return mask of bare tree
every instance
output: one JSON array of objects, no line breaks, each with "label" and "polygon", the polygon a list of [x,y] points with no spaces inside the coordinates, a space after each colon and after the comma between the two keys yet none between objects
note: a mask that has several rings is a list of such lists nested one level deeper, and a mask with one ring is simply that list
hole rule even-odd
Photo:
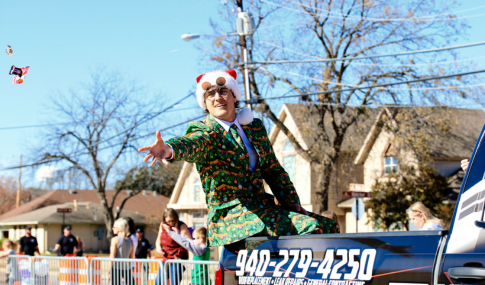
[{"label": "bare tree", "polygon": [[[417,50],[452,44],[468,26],[451,12],[457,6],[449,1],[415,0],[411,1],[357,0],[294,0],[282,1],[262,0],[250,2],[248,9],[256,16],[256,33],[247,42],[250,62],[282,60],[328,60],[316,62],[276,64],[253,64],[249,72],[251,93],[255,99],[263,98],[254,108],[272,121],[290,140],[298,154],[311,163],[319,175],[316,187],[321,198],[321,211],[328,208],[328,191],[334,166],[342,153],[342,144],[350,128],[369,115],[369,108],[386,104],[412,105],[454,106],[480,93],[481,87],[467,87],[478,81],[476,76],[418,82],[384,88],[370,87],[374,85],[410,80],[431,76],[462,72],[466,69],[455,53],[450,51],[431,54],[415,54],[411,56],[370,58],[356,61],[354,57],[371,56],[396,52]],[[221,8],[220,19],[211,23],[216,36],[211,45],[200,44],[199,48],[218,66],[228,68],[240,65],[241,57],[237,40],[226,34],[234,30],[236,2]],[[284,92],[302,95],[297,103],[309,106],[306,116],[313,121],[313,145],[304,149],[291,131],[277,117],[274,110],[281,106],[281,100],[267,100],[272,97],[281,96]],[[297,102],[287,98],[285,102]]]},{"label": "bare tree", "polygon": [[[129,149],[137,151],[131,144],[139,135],[142,130],[141,124],[148,114],[152,111],[145,91],[134,83],[127,81],[118,73],[111,73],[101,70],[92,74],[91,82],[78,89],[67,94],[60,94],[53,98],[54,111],[58,114],[59,120],[71,122],[70,124],[55,127],[46,133],[44,148],[37,152],[44,154],[37,162],[57,162],[82,173],[89,184],[97,193],[104,212],[106,228],[111,229],[115,219],[119,214],[126,200],[122,202],[118,210],[114,205],[119,192],[131,188],[131,194],[127,199],[139,193],[142,189],[133,190],[132,186],[137,184],[143,175],[139,174],[136,166],[126,170],[125,178],[115,185],[112,197],[107,197],[106,190],[110,181],[110,175],[114,174],[113,170],[129,153]],[[109,239],[112,232],[108,229],[108,237]]]},{"label": "bare tree", "polygon": [[[9,176],[5,176],[1,175],[0,178],[0,201],[2,201],[2,206],[0,209],[0,215],[5,213],[16,208],[17,190],[17,180],[13,177]],[[20,204],[26,203],[37,197],[34,192],[36,192],[35,189],[27,188],[29,189],[21,188],[20,191]]]}]

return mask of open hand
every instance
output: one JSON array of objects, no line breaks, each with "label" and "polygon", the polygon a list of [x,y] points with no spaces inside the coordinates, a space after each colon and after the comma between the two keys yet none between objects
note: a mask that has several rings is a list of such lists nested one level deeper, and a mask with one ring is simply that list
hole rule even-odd
[{"label": "open hand", "polygon": [[167,232],[167,234],[170,230],[170,226],[169,226],[166,224],[162,224],[162,226],[163,230]]},{"label": "open hand", "polygon": [[464,169],[462,170],[466,172],[467,169],[469,164],[469,160],[467,159],[465,159],[461,161],[461,168]]},{"label": "open hand", "polygon": [[156,140],[152,145],[139,148],[138,151],[141,152],[145,151],[149,151],[148,155],[142,160],[146,163],[150,158],[154,158],[153,159],[151,163],[151,166],[154,166],[156,164],[157,160],[161,161],[172,156],[172,148],[167,145],[164,142],[159,131],[156,131]]}]

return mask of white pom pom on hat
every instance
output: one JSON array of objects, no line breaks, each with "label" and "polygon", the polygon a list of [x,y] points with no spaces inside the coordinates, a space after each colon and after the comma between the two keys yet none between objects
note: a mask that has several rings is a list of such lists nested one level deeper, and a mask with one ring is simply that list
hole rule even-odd
[{"label": "white pom pom on hat", "polygon": [[237,80],[237,74],[235,70],[228,70],[224,71],[216,70],[217,71],[212,71],[198,76],[196,80],[197,84],[196,95],[199,106],[204,109],[207,109],[206,105],[204,101],[204,95],[206,91],[201,87],[205,82],[209,82],[211,86],[218,85],[216,82],[219,77],[223,77],[225,80],[224,86],[232,91],[237,101],[240,101],[241,96],[241,92],[238,85]]},{"label": "white pom pom on hat", "polygon": [[250,108],[243,108],[242,111],[241,109],[237,115],[237,119],[240,125],[246,125],[250,124],[253,120],[253,114]]}]

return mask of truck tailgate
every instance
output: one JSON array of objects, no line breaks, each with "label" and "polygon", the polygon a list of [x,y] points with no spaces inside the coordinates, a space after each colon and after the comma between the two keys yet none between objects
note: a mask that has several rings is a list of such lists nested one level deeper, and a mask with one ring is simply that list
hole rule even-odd
[{"label": "truck tailgate", "polygon": [[375,284],[398,285],[402,283],[418,283],[429,284],[432,278],[433,267],[436,253],[442,236],[447,231],[418,231],[414,232],[393,232],[313,235],[299,236],[250,238],[246,240],[247,252],[242,249],[237,256],[226,251],[220,262],[226,273],[237,273],[242,276],[225,280],[225,284],[286,284],[305,284],[354,285]]}]

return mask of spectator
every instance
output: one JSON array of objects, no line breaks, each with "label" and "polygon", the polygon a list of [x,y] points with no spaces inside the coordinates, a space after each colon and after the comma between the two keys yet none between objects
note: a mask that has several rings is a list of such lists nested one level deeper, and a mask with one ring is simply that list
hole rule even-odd
[{"label": "spectator", "polygon": [[332,210],[327,210],[322,213],[322,216],[329,218],[333,220],[337,223],[337,226],[338,224],[339,226],[338,217],[335,212],[331,211]]},{"label": "spectator", "polygon": [[17,250],[18,252],[22,252],[27,255],[32,256],[34,256],[37,251],[40,255],[40,252],[38,247],[38,243],[36,237],[32,236],[31,233],[32,227],[30,226],[26,226],[25,229],[25,236],[24,236],[20,238]]},{"label": "spectator", "polygon": [[[204,227],[196,229],[193,233],[194,240],[188,238],[184,236],[179,234],[177,228],[173,228],[170,231],[169,225],[163,224],[164,229],[174,241],[193,253],[193,260],[202,260],[206,261],[210,260],[210,251],[207,246],[207,241],[206,237],[207,229]],[[196,264],[192,269],[192,285],[197,284],[210,285],[209,270],[207,265],[203,265]]]},{"label": "spectator", "polygon": [[422,230],[444,230],[441,224],[441,220],[433,216],[424,204],[420,202],[416,202],[406,211],[412,223]]},{"label": "spectator", "polygon": [[[137,240],[138,242],[138,246],[136,247],[135,256],[138,259],[144,259],[151,258],[151,252],[150,250],[151,246],[149,242],[144,236],[143,230],[139,227],[136,231]],[[147,263],[143,263],[142,266],[143,273],[142,278],[143,276],[142,284],[146,284],[148,279],[149,270],[148,265]]]},{"label": "spectator", "polygon": [[[4,252],[0,253],[0,258],[6,258],[10,255],[15,255],[15,253],[14,249],[16,246],[15,242],[8,240],[4,240],[2,244],[3,251]],[[12,262],[15,262],[15,260],[7,260],[6,267],[6,283],[4,284],[13,284],[13,282],[9,283],[9,281],[14,281],[13,275],[14,273],[12,269],[13,269]]]},{"label": "spectator", "polygon": [[65,256],[68,254],[74,254],[74,249],[78,244],[76,238],[71,233],[71,226],[69,225],[64,227],[63,231],[63,235],[59,238],[56,245],[55,246],[55,251],[57,252],[58,256]]},{"label": "spectator", "polygon": [[83,254],[85,251],[85,245],[80,236],[76,236],[77,245],[74,250],[76,256],[83,256]]},{"label": "spectator", "polygon": [[149,242],[144,236],[143,230],[139,227],[136,231],[136,234],[138,242],[138,246],[136,247],[135,256],[138,259],[144,259],[151,258],[151,253],[150,248],[151,246]]},{"label": "spectator", "polygon": [[[173,208],[168,208],[164,211],[163,220],[159,228],[159,232],[156,243],[156,248],[158,252],[162,253],[163,257],[163,263],[170,259],[188,259],[188,251],[179,244],[173,240],[167,232],[163,230],[163,225],[166,224],[171,228],[175,228],[184,236],[192,240],[192,237],[186,224],[180,221],[177,213]],[[164,272],[166,273],[171,285],[179,285],[180,282],[183,276],[183,272],[186,268],[181,264],[173,264],[168,267],[169,272]],[[157,285],[161,284],[161,271],[159,271],[155,284]]]},{"label": "spectator", "polygon": [[[110,258],[132,258],[134,249],[133,247],[133,243],[130,238],[129,227],[127,221],[123,218],[119,218],[121,219],[116,220],[113,227],[113,232],[116,236],[111,239]],[[113,262],[111,273],[111,284],[116,285],[121,284],[121,278],[124,278],[125,284],[136,284],[132,276],[132,270],[131,266],[124,264],[120,262]]]},{"label": "spectator", "polygon": [[129,232],[131,233],[130,237],[133,243],[133,247],[134,249],[133,254],[131,258],[132,258],[136,257],[134,255],[136,249],[138,245],[138,238],[136,234],[135,233],[135,224],[132,218],[130,217],[127,217],[123,218],[127,221],[129,228]]}]

